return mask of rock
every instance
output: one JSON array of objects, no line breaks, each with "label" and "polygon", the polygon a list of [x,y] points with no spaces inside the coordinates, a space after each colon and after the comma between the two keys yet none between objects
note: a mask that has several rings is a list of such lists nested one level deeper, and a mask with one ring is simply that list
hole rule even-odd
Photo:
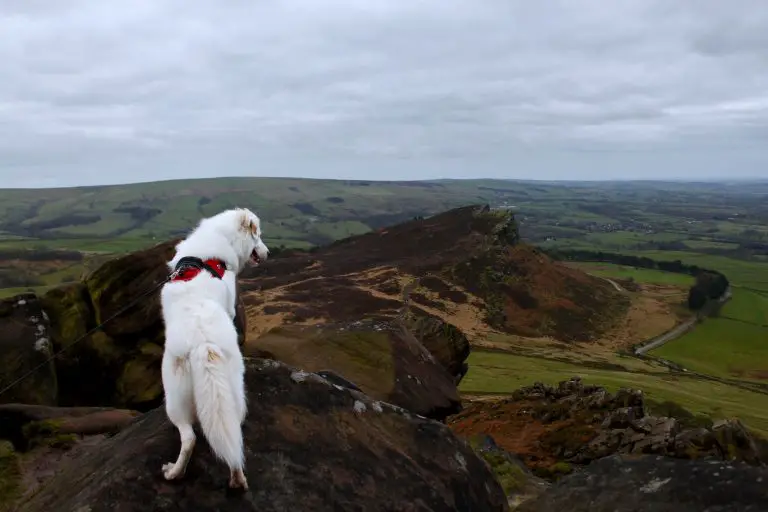
[{"label": "rock", "polygon": [[475,450],[488,464],[494,473],[508,499],[508,503],[513,510],[523,502],[538,496],[549,487],[549,483],[542,479],[537,477],[528,469],[520,458],[513,454],[504,450],[498,446],[490,435],[480,435],[470,439],[470,444]]},{"label": "rock", "polygon": [[[162,400],[160,364],[164,342],[164,333],[159,300],[160,285],[168,274],[166,263],[173,256],[177,239],[147,249],[116,258],[105,263],[81,282],[52,289],[42,297],[41,302],[51,321],[52,338],[57,349],[65,348],[66,352],[57,358],[57,371],[59,379],[59,406],[93,406],[108,405],[144,410],[157,406]],[[243,341],[246,328],[242,299],[238,298],[236,325]],[[83,336],[105,321],[101,329],[83,338]]]},{"label": "rock", "polygon": [[[21,402],[45,405],[55,405],[57,401],[57,378],[53,361],[46,361],[53,355],[47,316],[41,308],[40,302],[34,294],[24,294],[0,300],[0,391],[22,377],[24,378],[12,388],[0,395],[0,403]],[[40,365],[43,365],[31,374],[25,375]]]},{"label": "rock", "polygon": [[573,512],[753,512],[768,510],[768,469],[745,464],[716,461],[692,461],[656,456],[621,456],[615,455],[593,462],[582,470],[563,478],[550,489],[537,498],[522,504],[517,510],[521,512],[547,512],[559,510]]},{"label": "rock", "polygon": [[742,460],[748,463],[755,464],[762,464],[764,462],[754,438],[744,425],[737,419],[721,421],[712,426],[712,432],[722,452],[724,458],[731,460]]},{"label": "rock", "polygon": [[132,422],[140,413],[136,411],[107,408],[85,407],[55,407],[20,404],[0,404],[0,439],[10,440],[17,449],[23,451],[40,444],[60,443],[64,440],[69,441],[73,435],[93,435],[117,432]]},{"label": "rock", "polygon": [[460,441],[443,424],[413,415],[400,408],[374,400],[358,392],[336,387],[320,377],[270,360],[254,360],[247,363],[246,384],[249,395],[249,413],[244,425],[249,491],[241,496],[227,493],[228,470],[212,456],[201,435],[184,479],[173,484],[162,479],[161,464],[176,458],[179,447],[178,434],[161,409],[148,412],[121,433],[104,440],[77,459],[65,464],[36,494],[20,505],[19,511],[61,510],[120,511],[194,510],[261,511],[325,510],[406,511],[503,511],[509,509],[502,490],[488,467],[465,442]]},{"label": "rock", "polygon": [[338,385],[355,391],[364,392],[355,384],[334,372],[329,370],[323,370],[314,372],[328,381],[332,384]]},{"label": "rock", "polygon": [[276,359],[310,372],[331,371],[349,383],[345,387],[356,386],[371,397],[395,404],[417,414],[439,420],[460,410],[461,404],[453,377],[409,331],[394,320],[373,318],[361,321],[309,326],[288,325],[274,328],[248,346],[246,352],[252,347],[272,354]]},{"label": "rock", "polygon": [[424,315],[419,316],[409,315],[406,318],[406,325],[413,334],[433,355],[446,369],[453,377],[455,384],[459,383],[468,370],[466,360],[470,353],[470,345],[466,335],[454,326],[436,317]]}]

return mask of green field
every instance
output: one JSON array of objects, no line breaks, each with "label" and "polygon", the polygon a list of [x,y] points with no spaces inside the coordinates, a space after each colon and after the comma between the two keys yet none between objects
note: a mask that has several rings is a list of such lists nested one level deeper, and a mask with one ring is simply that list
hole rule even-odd
[{"label": "green field", "polygon": [[652,259],[661,260],[673,260],[678,259],[684,263],[696,265],[706,268],[717,270],[725,274],[733,285],[761,291],[768,292],[768,264],[758,261],[746,261],[722,256],[679,251],[641,251],[632,253],[639,256],[646,256]]},{"label": "green field", "polygon": [[507,394],[523,386],[528,386],[537,381],[552,384],[578,375],[588,383],[601,385],[612,391],[622,387],[641,388],[647,398],[656,401],[672,400],[694,413],[702,413],[714,419],[738,417],[751,428],[764,434],[768,434],[768,395],[738,388],[733,386],[678,374],[629,372],[587,367],[583,365],[504,353],[473,351],[469,358],[469,371],[461,382],[460,389],[463,393]]},{"label": "green field", "polygon": [[697,372],[720,377],[764,382],[768,382],[768,297],[755,292],[736,287],[733,291],[733,298],[723,306],[718,317],[706,319],[691,332],[652,351],[651,355],[671,360]]},{"label": "green field", "polygon": [[675,285],[683,287],[690,287],[694,281],[693,277],[688,275],[662,271],[658,270],[632,267],[607,263],[600,263],[584,262],[582,263],[574,263],[570,265],[582,269],[584,272],[601,277],[620,279],[631,279],[640,283],[645,283]]}]

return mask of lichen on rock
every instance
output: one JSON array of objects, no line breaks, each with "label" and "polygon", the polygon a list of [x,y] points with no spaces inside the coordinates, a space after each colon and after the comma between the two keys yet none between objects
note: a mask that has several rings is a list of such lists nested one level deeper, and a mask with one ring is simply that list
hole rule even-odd
[{"label": "lichen on rock", "polygon": [[13,387],[0,396],[0,403],[20,402],[24,403],[54,405],[58,398],[58,381],[55,366],[51,359],[53,355],[49,341],[49,327],[43,315],[40,302],[34,294],[23,294],[18,296],[0,300],[0,389],[13,384]]}]

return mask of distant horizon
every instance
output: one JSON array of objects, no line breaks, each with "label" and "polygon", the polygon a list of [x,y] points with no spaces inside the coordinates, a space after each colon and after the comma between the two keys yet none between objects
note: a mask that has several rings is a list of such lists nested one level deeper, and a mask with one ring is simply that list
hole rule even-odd
[{"label": "distant horizon", "polygon": [[768,182],[768,178],[758,177],[720,177],[693,179],[679,178],[669,178],[665,179],[655,178],[596,179],[569,179],[474,177],[470,178],[458,177],[433,178],[393,179],[365,178],[339,178],[288,176],[248,176],[232,175],[230,176],[209,176],[186,178],[165,178],[153,180],[142,180],[114,183],[54,186],[0,187],[0,190],[48,190],[116,187],[160,183],[191,181],[226,180],[230,179],[249,180],[269,179],[354,182],[398,183],[409,182],[471,181],[490,181],[551,184],[584,183],[677,183],[703,184],[724,183],[759,183]]}]

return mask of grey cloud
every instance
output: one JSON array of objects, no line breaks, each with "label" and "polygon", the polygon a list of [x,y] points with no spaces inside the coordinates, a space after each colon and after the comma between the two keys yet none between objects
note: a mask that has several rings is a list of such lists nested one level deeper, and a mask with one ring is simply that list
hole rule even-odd
[{"label": "grey cloud", "polygon": [[361,2],[350,0],[189,1],[147,0],[119,3],[90,0],[5,0],[0,6],[0,60],[5,68],[0,86],[0,176],[13,187],[115,182],[191,176],[280,174],[318,177],[425,178],[479,175],[554,179],[744,175],[763,173],[768,163],[768,149],[762,149],[768,118],[768,69],[765,52],[768,17],[762,0],[631,0],[623,2],[596,0],[511,1],[507,0],[396,0]]}]

